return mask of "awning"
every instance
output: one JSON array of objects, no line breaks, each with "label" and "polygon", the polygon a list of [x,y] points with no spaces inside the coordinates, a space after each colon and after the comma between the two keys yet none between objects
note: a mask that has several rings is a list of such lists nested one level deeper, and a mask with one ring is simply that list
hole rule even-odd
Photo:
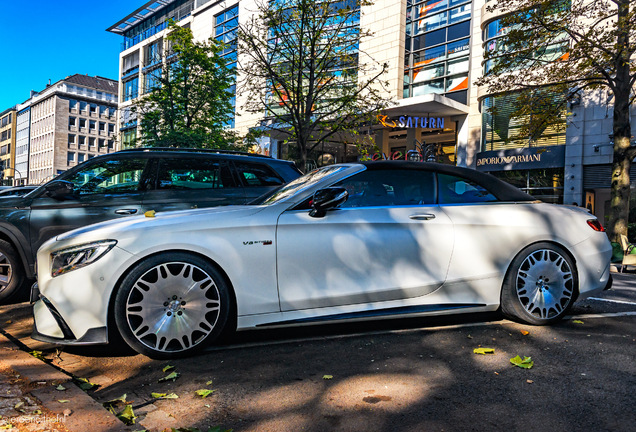
[{"label": "awning", "polygon": [[468,106],[438,94],[428,94],[420,96],[402,99],[398,101],[398,105],[392,107],[384,110],[384,113],[390,117],[405,116],[423,115],[439,117],[448,117],[458,115],[466,115],[470,112]]}]

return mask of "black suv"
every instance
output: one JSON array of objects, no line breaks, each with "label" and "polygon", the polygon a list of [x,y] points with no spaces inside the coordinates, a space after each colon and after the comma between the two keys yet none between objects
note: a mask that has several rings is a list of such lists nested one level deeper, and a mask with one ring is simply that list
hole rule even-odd
[{"label": "black suv", "polygon": [[0,304],[18,292],[22,286],[28,287],[27,280],[35,277],[34,266],[37,249],[47,240],[69,230],[110,219],[141,214],[151,209],[159,212],[227,205],[244,204],[302,175],[293,163],[264,156],[221,150],[146,149],[142,148],[122,151],[93,158],[67,171],[25,196],[0,199]]}]

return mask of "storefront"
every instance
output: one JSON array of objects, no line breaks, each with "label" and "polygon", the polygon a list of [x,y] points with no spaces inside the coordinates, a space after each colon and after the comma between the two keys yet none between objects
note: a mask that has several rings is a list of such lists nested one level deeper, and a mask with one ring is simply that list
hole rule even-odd
[{"label": "storefront", "polygon": [[477,156],[477,170],[487,172],[513,185],[545,202],[563,204],[564,178],[565,146],[549,146],[547,147],[536,147],[480,152]]}]

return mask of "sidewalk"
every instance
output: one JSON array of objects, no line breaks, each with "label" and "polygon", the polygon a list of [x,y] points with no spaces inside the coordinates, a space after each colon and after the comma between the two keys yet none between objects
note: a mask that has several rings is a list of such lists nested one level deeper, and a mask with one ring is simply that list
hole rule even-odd
[{"label": "sidewalk", "polygon": [[0,340],[0,429],[14,431],[83,432],[117,432],[131,430],[78,387],[68,375],[20,349],[18,341],[10,340],[1,330]]}]

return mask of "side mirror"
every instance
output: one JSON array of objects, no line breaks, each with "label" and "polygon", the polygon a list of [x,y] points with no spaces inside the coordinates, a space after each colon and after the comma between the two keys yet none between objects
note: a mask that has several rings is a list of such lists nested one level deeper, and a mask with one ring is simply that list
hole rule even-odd
[{"label": "side mirror", "polygon": [[62,200],[70,195],[73,195],[74,185],[70,182],[62,180],[55,180],[48,183],[44,186],[48,196],[55,199]]},{"label": "side mirror", "polygon": [[313,197],[312,204],[312,211],[308,214],[312,217],[324,217],[327,210],[334,208],[343,203],[348,199],[348,193],[346,189],[341,187],[331,187],[316,191]]}]

